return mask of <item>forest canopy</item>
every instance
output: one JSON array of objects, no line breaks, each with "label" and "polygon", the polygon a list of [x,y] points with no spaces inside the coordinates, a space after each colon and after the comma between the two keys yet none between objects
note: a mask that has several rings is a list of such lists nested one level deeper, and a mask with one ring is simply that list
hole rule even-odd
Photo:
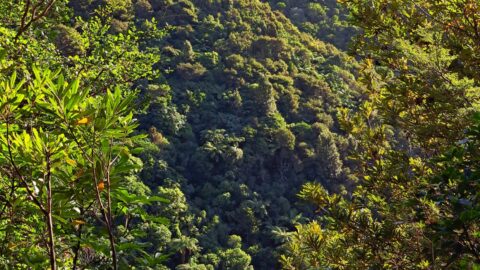
[{"label": "forest canopy", "polygon": [[0,267],[7,269],[298,269],[476,269],[480,267],[479,149],[480,145],[480,4],[475,0],[337,0],[265,1],[255,0],[0,0]]}]

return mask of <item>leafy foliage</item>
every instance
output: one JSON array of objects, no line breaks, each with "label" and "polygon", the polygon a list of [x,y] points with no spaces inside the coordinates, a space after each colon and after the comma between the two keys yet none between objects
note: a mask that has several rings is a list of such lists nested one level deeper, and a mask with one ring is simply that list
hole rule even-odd
[{"label": "leafy foliage", "polygon": [[0,264],[6,269],[111,269],[278,269],[399,269],[476,268],[479,264],[478,152],[479,62],[479,4],[472,0],[445,1],[325,0],[300,1],[212,0],[42,0],[0,1],[0,239]]},{"label": "leafy foliage", "polygon": [[[366,99],[358,110],[339,109],[339,120],[342,126],[357,143],[358,147],[352,153],[357,177],[361,180],[352,193],[330,194],[319,184],[306,184],[299,196],[313,203],[321,214],[316,221],[300,227],[291,235],[287,236],[286,253],[281,259],[285,269],[332,268],[403,268],[407,269],[456,268],[478,268],[478,239],[471,236],[477,234],[478,228],[470,222],[477,222],[475,201],[460,186],[475,188],[471,176],[477,166],[470,163],[475,157],[468,154],[472,145],[476,145],[475,131],[478,124],[478,97],[478,81],[475,74],[469,73],[469,63],[460,68],[457,64],[462,55],[454,41],[462,39],[468,48],[469,41],[463,34],[447,27],[452,18],[470,20],[470,11],[479,7],[471,1],[376,1],[369,3],[361,1],[342,1],[350,8],[355,23],[365,31],[357,39],[356,48],[365,58],[360,80],[367,87]],[[306,256],[298,256],[304,249],[308,251]],[[472,54],[468,61],[476,61]]]},{"label": "leafy foliage", "polygon": [[[139,232],[136,228],[144,222],[168,224],[166,219],[150,217],[144,208],[154,202],[167,200],[149,194],[149,190],[139,182],[134,173],[143,165],[129,151],[137,141],[143,140],[141,135],[131,136],[137,126],[133,117],[133,106],[136,96],[135,92],[127,91],[135,80],[154,74],[151,67],[154,55],[146,53],[143,57],[136,42],[130,42],[132,34],[128,36],[116,36],[105,34],[108,28],[95,26],[101,22],[96,18],[84,23],[91,27],[82,29],[81,33],[66,24],[62,17],[68,14],[66,3],[53,1],[20,1],[13,9],[1,11],[3,21],[0,27],[3,36],[0,49],[0,97],[0,148],[0,180],[2,188],[0,220],[2,243],[2,262],[5,267],[18,269],[45,268],[49,265],[53,269],[70,267],[74,268],[95,265],[100,268],[124,266],[136,263],[144,266],[156,263],[145,250],[146,246],[138,240]],[[101,75],[112,60],[108,54],[116,52],[127,60],[109,75],[108,86]],[[87,62],[80,63],[80,57],[95,61],[96,66],[84,72]],[[139,60],[139,67],[126,71],[127,63]],[[104,39],[101,43],[87,42],[89,35]],[[128,258],[124,253],[133,250],[141,252],[138,256]],[[55,72],[39,67],[45,65],[59,69]],[[102,50],[107,53],[100,57],[100,48],[106,45]],[[7,7],[11,4],[2,3],[2,7]],[[75,74],[76,79],[67,79]],[[97,35],[102,30],[103,36]]]}]

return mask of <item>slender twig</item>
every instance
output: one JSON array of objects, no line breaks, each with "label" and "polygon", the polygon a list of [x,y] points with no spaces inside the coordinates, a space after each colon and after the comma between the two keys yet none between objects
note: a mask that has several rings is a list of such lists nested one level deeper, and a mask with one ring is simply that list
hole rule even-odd
[{"label": "slender twig", "polygon": [[93,161],[92,168],[93,173],[93,177],[95,184],[95,188],[97,200],[99,204],[100,209],[104,219],[109,236],[110,246],[113,264],[113,270],[117,270],[117,257],[116,253],[114,237],[113,232],[111,214],[111,210],[108,211],[103,202],[101,198],[99,186],[99,181],[97,178],[96,173],[95,154],[94,149],[95,151],[95,129],[92,138],[93,139],[91,155],[91,160]]},{"label": "slender twig", "polygon": [[44,4],[45,0],[42,1],[32,7],[31,12],[31,18],[26,23],[26,19],[30,10],[31,2],[32,1],[28,0],[22,16],[21,23],[21,24],[14,38],[14,43],[16,43],[17,42],[19,37],[31,26],[31,24],[41,19],[42,18],[50,11],[54,4],[57,0],[51,0],[47,3],[45,8],[37,15],[38,8]]},{"label": "slender twig", "polygon": [[14,195],[16,189],[15,188],[15,179],[14,177],[10,175],[10,180],[11,178],[10,185],[10,192],[8,200],[6,196],[5,199],[5,203],[3,206],[1,211],[0,212],[0,219],[2,219],[5,212],[7,208],[10,204],[9,198],[10,200],[11,200]]},{"label": "slender twig", "polygon": [[[110,226],[112,226],[113,222],[112,212],[111,191],[111,181],[110,176],[111,164],[113,163],[105,162],[107,164],[106,167],[106,171],[107,193],[107,212]],[[114,269],[117,269],[116,262],[117,259],[113,233],[111,227],[109,230],[109,235],[111,247],[112,254],[114,265]],[[111,158],[111,140],[110,142],[108,156],[109,161]]]}]

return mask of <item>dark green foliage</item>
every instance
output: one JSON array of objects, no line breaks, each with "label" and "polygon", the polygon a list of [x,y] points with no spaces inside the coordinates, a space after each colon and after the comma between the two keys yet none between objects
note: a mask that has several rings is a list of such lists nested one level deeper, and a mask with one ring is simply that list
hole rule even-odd
[{"label": "dark green foliage", "polygon": [[[0,112],[0,238],[0,264],[20,269],[45,268],[55,253],[59,268],[90,267],[105,268],[238,270],[261,269],[412,269],[475,268],[479,262],[478,149],[479,22],[477,1],[335,0],[141,0],[19,1],[18,5],[0,0]],[[32,152],[28,140],[40,133],[48,151]],[[54,186],[45,184],[46,171],[53,172]],[[42,209],[43,202],[53,201],[53,209]],[[313,207],[299,203],[298,197],[313,203]],[[21,181],[20,174],[29,175],[28,182]],[[59,153],[46,160],[49,150]],[[57,242],[41,238],[46,233]],[[55,165],[54,172],[43,164]],[[64,81],[74,81],[74,88]],[[342,52],[349,47],[351,55]]]},{"label": "dark green foliage", "polygon": [[63,25],[59,25],[57,28],[57,32],[55,42],[57,49],[61,51],[64,56],[73,56],[77,55],[82,56],[85,52],[85,46],[81,35],[73,28]]},{"label": "dark green foliage", "polygon": [[[164,71],[163,79],[157,81],[170,85],[168,89],[145,87],[144,94],[150,97],[152,102],[147,115],[141,117],[142,129],[149,130],[155,126],[151,139],[163,150],[144,153],[146,167],[141,177],[151,188],[175,181],[186,196],[192,218],[205,211],[204,225],[210,229],[195,228],[183,221],[178,223],[182,235],[199,239],[198,245],[204,248],[197,254],[178,253],[172,263],[184,262],[182,256],[190,263],[203,262],[206,254],[219,252],[227,247],[228,234],[239,235],[244,240],[240,248],[251,257],[253,265],[261,269],[273,268],[277,263],[270,231],[272,226],[292,227],[290,218],[298,214],[300,209],[293,202],[301,184],[308,180],[318,181],[337,191],[341,185],[351,186],[348,170],[343,169],[349,142],[340,134],[335,118],[337,107],[351,106],[357,102],[360,87],[354,79],[358,66],[354,60],[334,47],[299,31],[282,13],[271,11],[269,4],[258,1],[150,1],[158,25],[167,25],[172,28],[167,38],[156,44],[163,57],[157,67]],[[220,268],[237,267],[220,261]],[[224,254],[239,253],[233,249]]]},{"label": "dark green foliage", "polygon": [[273,9],[279,10],[289,18],[301,30],[323,41],[331,43],[341,49],[346,50],[352,38],[358,31],[356,27],[348,22],[348,11],[337,0],[269,0]]},{"label": "dark green foliage", "polygon": [[[480,157],[478,151],[480,144],[480,116],[477,112],[474,117],[474,122],[462,140],[448,151],[436,160],[440,166],[440,173],[432,179],[433,185],[428,194],[431,199],[439,205],[439,210],[442,215],[436,220],[428,220],[432,225],[433,232],[431,234],[433,239],[438,242],[441,247],[441,254],[448,257],[449,256],[447,250],[450,250],[452,245],[455,246],[456,251],[454,259],[449,261],[456,262],[462,268],[477,267],[480,263],[478,248],[480,242],[478,238],[480,230],[479,226],[480,216],[480,202],[478,197],[479,183],[479,165]],[[426,216],[430,215],[429,211],[421,214]]]},{"label": "dark green foliage", "polygon": [[134,5],[135,17],[139,19],[149,19],[152,17],[153,13],[153,8],[149,1],[147,0],[139,0],[134,3]]}]

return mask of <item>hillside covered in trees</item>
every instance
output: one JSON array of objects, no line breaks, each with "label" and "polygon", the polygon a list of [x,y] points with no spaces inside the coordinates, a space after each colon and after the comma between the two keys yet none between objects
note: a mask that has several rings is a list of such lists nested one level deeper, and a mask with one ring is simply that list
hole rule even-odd
[{"label": "hillside covered in trees", "polygon": [[480,129],[480,5],[474,0],[417,1],[349,0],[275,1],[243,0],[0,0],[0,267],[7,269],[234,269],[475,269],[480,267],[479,141]]}]

